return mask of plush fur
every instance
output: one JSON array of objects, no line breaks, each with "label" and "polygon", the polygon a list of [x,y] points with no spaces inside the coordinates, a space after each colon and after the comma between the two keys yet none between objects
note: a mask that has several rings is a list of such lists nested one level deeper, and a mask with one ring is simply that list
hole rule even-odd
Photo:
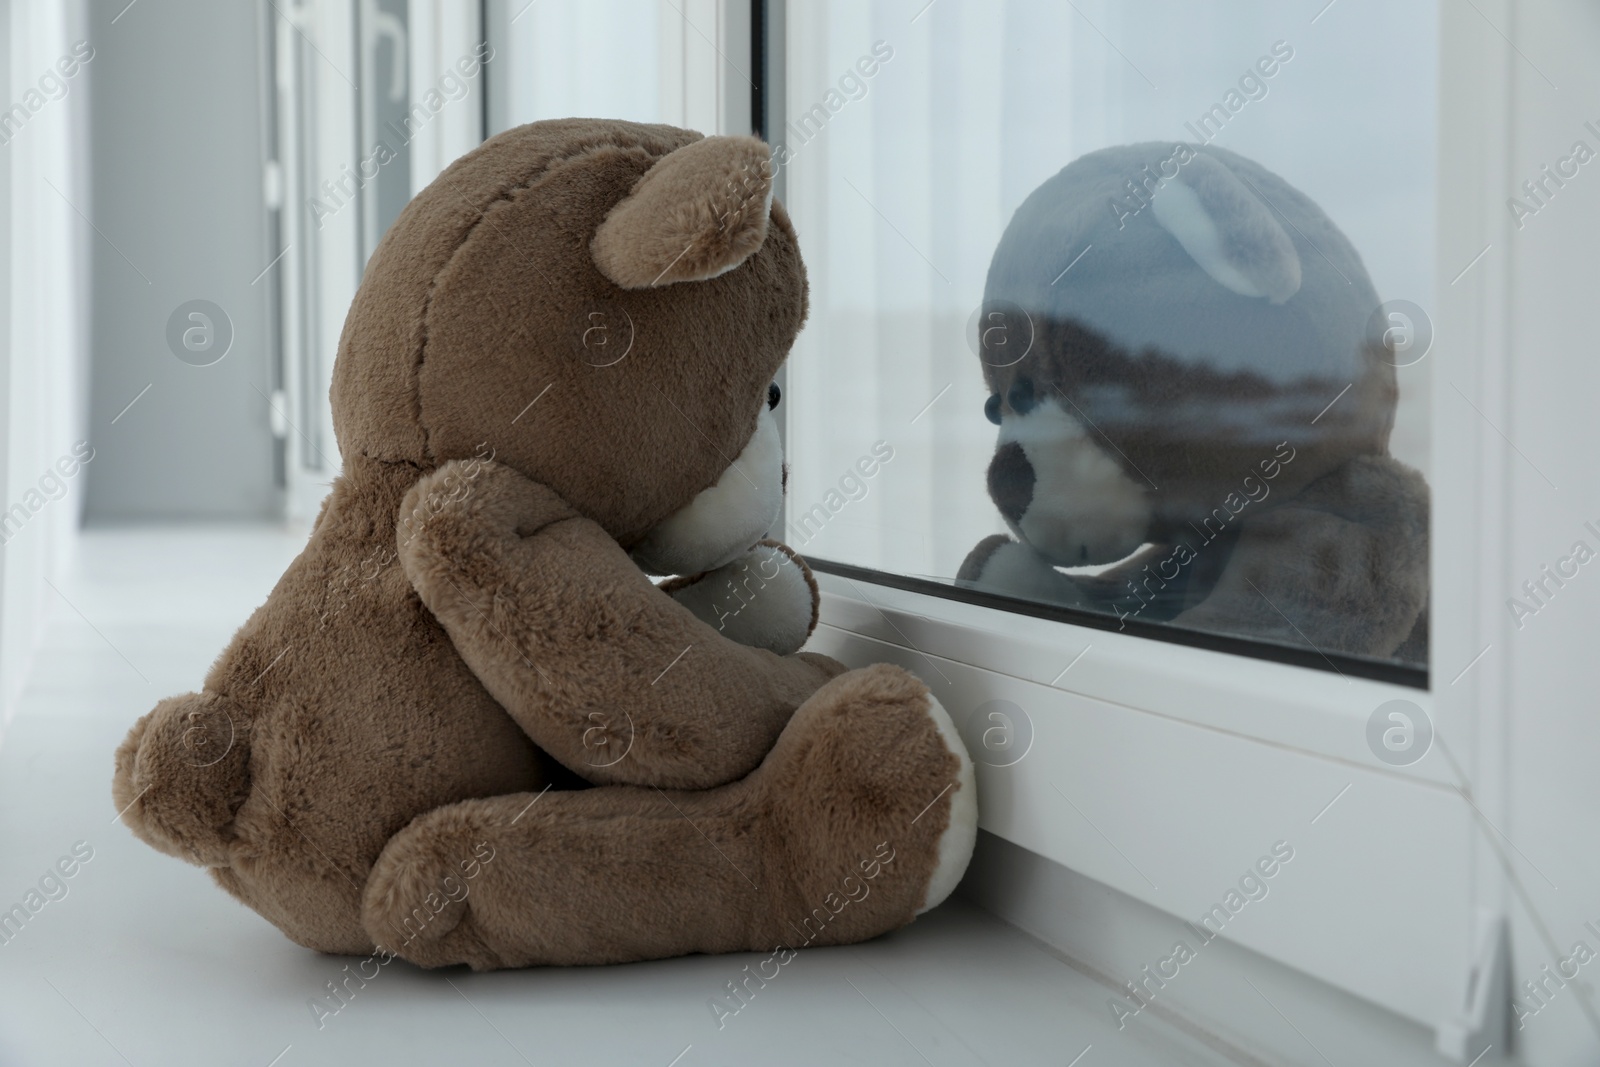
[{"label": "plush fur", "polygon": [[738,558],[778,520],[782,508],[784,484],[781,440],[775,419],[765,410],[759,414],[755,435],[713,486],[701,491],[692,502],[655,528],[629,550],[636,563],[651,574],[682,574],[720,567]]},{"label": "plush fur", "polygon": [[[1044,183],[1020,205],[993,256],[986,287],[986,324],[1002,326],[1008,353],[981,351],[991,417],[1001,428],[988,479],[990,495],[1017,539],[988,538],[968,555],[957,580],[1001,592],[1331,651],[1426,661],[1428,491],[1422,477],[1387,455],[1396,399],[1394,368],[1366,329],[1379,300],[1355,249],[1313,201],[1268,170],[1221,148],[1150,143],[1091,152]],[[1059,569],[1116,563],[1096,578],[1068,577]]]},{"label": "plush fur", "polygon": [[628,198],[617,205],[598,230],[593,242],[594,261],[603,273],[621,287],[629,289],[709,279],[734,268],[761,245],[765,237],[772,196],[772,166],[768,147],[756,138],[724,138],[687,147],[664,166],[653,168]]},{"label": "plush fur", "polygon": [[[374,255],[346,320],[335,370],[333,414],[345,463],[305,549],[206,676],[203,691],[165,700],[136,724],[117,753],[112,795],[126,825],[155,848],[208,868],[218,883],[302,945],[338,953],[392,952],[425,966],[592,963],[861,940],[901,925],[948,892],[970,855],[976,816],[970,760],[924,685],[895,667],[849,671],[822,656],[794,652],[816,622],[817,587],[793,553],[725,628],[726,602],[695,590],[726,571],[656,587],[629,551],[696,572],[748,562],[770,571],[774,550],[758,544],[783,481],[781,459],[758,433],[771,382],[805,317],[805,278],[792,227],[767,186],[730,194],[729,175],[769,174],[751,141],[620,122],[575,120],[534,124],[503,133],[452,165],[404,210]],[[595,361],[588,345],[595,328],[617,332],[625,356]],[[736,458],[752,455],[737,474],[752,490],[725,491]],[[693,250],[673,264],[661,260],[679,237]]]}]

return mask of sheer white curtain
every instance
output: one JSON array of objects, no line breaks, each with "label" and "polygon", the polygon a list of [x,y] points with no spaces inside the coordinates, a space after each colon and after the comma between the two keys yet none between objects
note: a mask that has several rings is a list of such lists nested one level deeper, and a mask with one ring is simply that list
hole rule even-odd
[{"label": "sheer white curtain", "polygon": [[658,0],[543,0],[530,4],[525,0],[504,0],[502,12],[491,12],[491,29],[499,22],[498,40],[493,40],[505,85],[504,115],[491,115],[492,132],[539,119],[579,116],[620,118],[643,122],[662,122],[659,42],[663,4]]},{"label": "sheer white curtain", "polygon": [[[0,504],[5,510],[0,559],[0,728],[9,719],[49,612],[70,610],[46,582],[58,582],[72,551],[81,511],[84,476],[73,446],[89,437],[83,418],[87,291],[85,244],[90,234],[77,209],[88,207],[84,143],[87,95],[85,79],[93,75],[92,60],[68,80],[54,75],[56,65],[86,33],[83,6],[71,0],[12,0],[3,6],[6,44],[5,108],[17,103],[31,112],[18,129],[8,129],[0,160],[3,169],[6,254],[5,334],[0,351]],[[40,78],[52,75],[41,92]]]},{"label": "sheer white curtain", "polygon": [[750,9],[745,0],[488,0],[486,28],[497,57],[491,69],[489,134],[536,120],[569,117],[598,117],[683,126],[709,134],[750,132],[753,71],[750,59]]},{"label": "sheer white curtain", "polygon": [[788,25],[788,124],[773,137],[784,145],[786,194],[811,275],[811,315],[789,367],[789,540],[810,554],[915,574],[951,574],[975,541],[1002,527],[983,497],[983,474],[993,430],[981,415],[985,392],[975,357],[964,342],[964,323],[979,304],[990,252],[1007,215],[1001,86],[992,74],[1004,64],[1005,21],[976,6],[954,8],[950,18],[908,21],[902,5],[839,3],[790,5]]}]

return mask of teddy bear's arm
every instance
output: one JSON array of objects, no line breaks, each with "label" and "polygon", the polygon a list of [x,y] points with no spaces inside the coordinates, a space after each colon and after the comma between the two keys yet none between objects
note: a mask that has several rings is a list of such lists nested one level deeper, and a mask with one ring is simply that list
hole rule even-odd
[{"label": "teddy bear's arm", "polygon": [[1428,488],[1419,474],[1387,456],[1367,456],[1356,459],[1312,484],[1295,501],[1242,523],[1238,541],[1214,589],[1204,601],[1174,618],[1177,625],[1262,637],[1316,649],[1374,656],[1392,656],[1426,612],[1428,597]]},{"label": "teddy bear's arm", "polygon": [[817,655],[783,656],[730,641],[655,586],[601,526],[578,515],[551,490],[492,460],[450,462],[415,485],[400,508],[399,555],[409,579],[474,673],[536,743],[564,765],[592,782],[702,789],[738,778],[753,769],[769,750],[795,708],[844,667]]}]

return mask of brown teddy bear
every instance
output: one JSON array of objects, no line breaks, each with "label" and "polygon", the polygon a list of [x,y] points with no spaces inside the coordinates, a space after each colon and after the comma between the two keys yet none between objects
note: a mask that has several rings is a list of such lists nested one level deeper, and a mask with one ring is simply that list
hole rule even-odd
[{"label": "brown teddy bear", "polygon": [[[1428,489],[1420,475],[1387,453],[1396,407],[1396,338],[1355,248],[1310,198],[1255,162],[1215,146],[1145,143],[1090,152],[1045,182],[1018,207],[992,258],[976,342],[990,394],[985,413],[1001,430],[988,473],[988,492],[1017,540],[994,534],[971,551],[957,575],[961,584],[1147,621],[1158,621],[1300,646],[1426,664]],[[1060,571],[1096,564],[1117,564],[1092,578]]]},{"label": "brown teddy bear", "polygon": [[[201,691],[165,700],[136,724],[117,753],[113,795],[127,825],[152,847],[208,868],[218,883],[302,945],[329,952],[397,954],[423,966],[573,964],[859,941],[902,925],[949,894],[968,862],[977,828],[972,766],[947,715],[919,680],[889,665],[856,670],[796,649],[814,626],[818,596],[803,562],[762,535],[777,517],[784,479],[770,385],[806,315],[806,278],[791,223],[771,195],[769,151],[760,141],[620,122],[570,120],[531,124],[496,137],[454,164],[404,210],[370,261],[341,337],[331,398],[344,464],[305,549],[212,668]],[[646,572],[699,576],[658,587]]]}]

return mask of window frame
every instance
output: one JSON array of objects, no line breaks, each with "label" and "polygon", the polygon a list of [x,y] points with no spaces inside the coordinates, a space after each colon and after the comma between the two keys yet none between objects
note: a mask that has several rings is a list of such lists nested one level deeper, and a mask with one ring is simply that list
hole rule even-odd
[{"label": "window frame", "polygon": [[1282,663],[1346,676],[1377,680],[1425,692],[1429,690],[1429,668],[1395,661],[1294,646],[1136,618],[1121,620],[1110,614],[1027,599],[868,568],[808,554],[807,561],[813,571],[935,597],[997,609],[1034,618],[1067,623],[1083,629],[1123,632],[1149,640],[1174,643],[1247,658]]}]

